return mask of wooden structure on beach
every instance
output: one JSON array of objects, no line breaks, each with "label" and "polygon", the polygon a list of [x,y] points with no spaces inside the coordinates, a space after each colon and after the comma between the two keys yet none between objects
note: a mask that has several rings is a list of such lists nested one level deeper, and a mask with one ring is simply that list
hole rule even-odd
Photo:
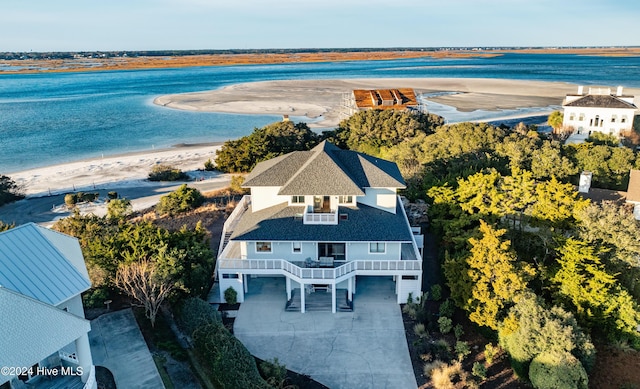
[{"label": "wooden structure on beach", "polygon": [[366,90],[358,89],[348,93],[343,94],[343,103],[344,113],[348,116],[360,111],[367,110],[378,109],[413,110],[424,111],[423,107],[418,101],[414,90],[410,88],[399,88],[395,89],[378,89]]}]

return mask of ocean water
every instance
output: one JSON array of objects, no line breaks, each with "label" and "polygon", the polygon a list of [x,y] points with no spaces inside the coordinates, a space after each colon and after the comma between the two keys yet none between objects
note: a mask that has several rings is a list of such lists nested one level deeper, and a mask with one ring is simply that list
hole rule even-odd
[{"label": "ocean water", "polygon": [[279,120],[280,116],[242,115],[179,111],[156,106],[152,102],[158,95],[216,89],[227,85],[245,82],[288,79],[388,78],[428,78],[439,77],[494,78],[570,82],[585,85],[622,86],[640,88],[640,57],[601,57],[566,55],[508,54],[492,58],[440,59],[421,59],[236,66],[96,72],[17,75],[0,75],[0,174],[91,157],[170,146],[175,144],[222,141],[249,134],[255,128]]}]

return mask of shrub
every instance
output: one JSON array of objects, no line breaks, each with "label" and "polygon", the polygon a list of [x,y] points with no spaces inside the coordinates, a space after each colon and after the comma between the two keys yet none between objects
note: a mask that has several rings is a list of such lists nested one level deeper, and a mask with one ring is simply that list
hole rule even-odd
[{"label": "shrub", "polygon": [[472,374],[483,382],[486,378],[487,374],[487,370],[485,365],[479,362],[474,362],[472,369]]},{"label": "shrub", "polygon": [[455,347],[455,351],[458,357],[458,360],[462,361],[465,357],[469,355],[471,352],[470,348],[467,342],[461,341],[457,341]]},{"label": "shrub", "polygon": [[0,206],[20,199],[24,198],[23,189],[20,185],[16,184],[10,177],[6,176],[0,174]]},{"label": "shrub", "polygon": [[215,165],[210,158],[204,164],[204,170],[207,171],[211,171],[215,170]]},{"label": "shrub", "polygon": [[449,343],[444,339],[438,339],[430,344],[430,352],[434,355],[436,359],[445,360],[450,360],[451,358],[450,350],[451,350]]},{"label": "shrub", "polygon": [[152,167],[152,168],[148,175],[148,179],[151,181],[182,181],[190,179],[187,174],[178,169],[168,165],[157,165]]},{"label": "shrub", "polygon": [[530,365],[529,378],[533,386],[538,389],[588,389],[588,376],[580,361],[568,352],[561,353],[543,353],[534,358]]},{"label": "shrub", "polygon": [[446,299],[440,306],[439,311],[440,316],[452,317],[454,315],[455,311],[455,305],[454,301],[450,299]]},{"label": "shrub", "polygon": [[113,200],[118,198],[118,193],[115,191],[109,191],[107,194],[107,196],[109,200]]},{"label": "shrub", "polygon": [[446,363],[440,360],[437,359],[432,362],[426,362],[423,368],[423,372],[425,376],[430,377],[432,374],[434,370],[439,369],[447,365],[446,364]]},{"label": "shrub", "polygon": [[121,218],[128,216],[132,212],[132,208],[131,201],[127,199],[114,199],[109,201],[107,205],[107,217],[116,219]]},{"label": "shrub", "polygon": [[179,311],[178,321],[183,330],[190,336],[199,328],[209,324],[221,322],[221,316],[219,312],[212,308],[209,303],[199,298],[188,298],[181,304]]},{"label": "shrub", "polygon": [[433,385],[437,389],[470,388],[477,388],[477,384],[471,378],[468,372],[463,369],[460,362],[455,362],[450,365],[446,364],[432,370],[431,375]]},{"label": "shrub", "polygon": [[251,388],[266,389],[271,387],[260,376],[255,360],[246,348],[220,323],[216,322],[197,329],[193,335],[194,347],[198,359],[216,388]]},{"label": "shrub", "polygon": [[65,204],[69,207],[73,207],[78,201],[76,194],[72,193],[69,193],[65,195],[64,200]]},{"label": "shrub", "polygon": [[485,345],[485,347],[484,354],[486,363],[490,365],[493,363],[493,360],[497,354],[499,350],[499,348],[492,345],[492,343],[489,343]]},{"label": "shrub", "polygon": [[452,328],[452,321],[450,318],[442,316],[438,320],[439,329],[442,334],[446,334],[450,332]]},{"label": "shrub", "polygon": [[426,329],[424,324],[422,323],[417,323],[413,328],[414,333],[419,337],[422,338],[427,338],[429,337],[429,333]]},{"label": "shrub", "polygon": [[103,287],[93,288],[90,289],[82,295],[83,304],[85,308],[101,308],[105,307],[104,302],[109,299],[109,294],[107,289]]},{"label": "shrub", "polygon": [[456,339],[459,340],[462,336],[464,333],[464,331],[461,325],[460,324],[456,324],[453,329]]},{"label": "shrub", "polygon": [[188,187],[185,183],[175,191],[166,195],[161,197],[156,209],[156,213],[163,214],[174,215],[178,213],[186,212],[199,206],[204,202],[204,198],[198,189]]},{"label": "shrub", "polygon": [[237,294],[236,290],[232,287],[228,287],[224,292],[224,296],[225,300],[228,304],[236,304],[237,302]]},{"label": "shrub", "polygon": [[233,192],[238,193],[245,193],[246,191],[242,186],[245,180],[244,176],[238,175],[232,175],[231,180],[230,187]]},{"label": "shrub", "polygon": [[278,359],[274,358],[272,361],[268,360],[262,361],[259,366],[259,370],[263,378],[271,385],[277,387],[285,380],[287,374],[287,370],[285,364],[280,364]]},{"label": "shrub", "polygon": [[431,286],[430,290],[431,292],[431,296],[433,301],[439,301],[442,297],[442,288],[440,284],[435,284]]}]

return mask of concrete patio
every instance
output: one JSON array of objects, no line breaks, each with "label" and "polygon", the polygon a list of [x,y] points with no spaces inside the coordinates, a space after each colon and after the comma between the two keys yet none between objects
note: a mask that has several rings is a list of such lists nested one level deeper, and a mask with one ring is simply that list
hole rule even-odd
[{"label": "concrete patio", "polygon": [[413,388],[417,387],[406,341],[400,308],[396,301],[394,290],[395,284],[390,277],[374,277],[358,276],[356,284],[357,292],[354,296],[354,312],[323,312],[285,312],[286,295],[284,278],[249,278],[249,290],[238,312],[234,327],[235,334],[252,354],[262,359],[277,359],[289,369],[307,375],[333,389],[346,388]]}]

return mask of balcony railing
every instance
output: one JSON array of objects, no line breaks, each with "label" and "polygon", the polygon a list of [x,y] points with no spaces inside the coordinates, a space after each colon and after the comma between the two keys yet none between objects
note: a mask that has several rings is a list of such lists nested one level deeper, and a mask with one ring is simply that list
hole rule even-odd
[{"label": "balcony railing", "polygon": [[303,218],[304,224],[317,224],[334,225],[338,224],[338,214],[337,210],[331,210],[331,212],[315,213],[312,206],[307,206],[304,213]]},{"label": "balcony railing", "polygon": [[421,261],[413,260],[357,260],[349,261],[345,264],[335,268],[304,268],[282,259],[218,259],[218,269],[229,272],[240,272],[248,274],[261,274],[276,273],[286,275],[291,275],[299,279],[304,280],[320,279],[325,280],[337,280],[352,273],[366,275],[391,275],[406,272],[417,273],[422,271]]}]

